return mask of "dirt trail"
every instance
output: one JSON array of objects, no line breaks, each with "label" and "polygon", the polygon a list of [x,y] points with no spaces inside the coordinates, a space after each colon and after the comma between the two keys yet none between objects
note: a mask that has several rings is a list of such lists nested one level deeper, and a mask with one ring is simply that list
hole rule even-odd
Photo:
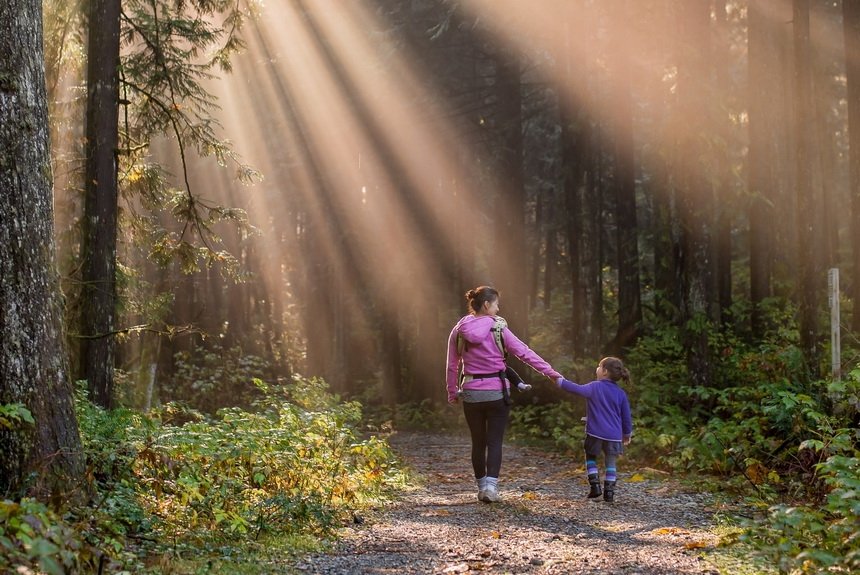
[{"label": "dirt trail", "polygon": [[297,566],[300,573],[325,575],[356,574],[502,573],[619,575],[696,574],[715,575],[719,572],[700,557],[703,549],[717,544],[717,537],[710,532],[711,520],[706,495],[680,492],[675,484],[654,470],[625,469],[622,457],[615,504],[587,500],[581,463],[534,449],[506,445],[500,487],[504,502],[496,504],[478,503],[469,463],[468,438],[426,434],[395,434],[389,442],[415,473],[420,484],[348,534],[332,553],[304,558]]}]

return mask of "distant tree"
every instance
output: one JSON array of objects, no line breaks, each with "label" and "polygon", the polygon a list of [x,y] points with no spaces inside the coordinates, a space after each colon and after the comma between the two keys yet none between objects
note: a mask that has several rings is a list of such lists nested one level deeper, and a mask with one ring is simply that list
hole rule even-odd
[{"label": "distant tree", "polygon": [[528,331],[527,303],[528,291],[526,256],[525,223],[526,203],[523,160],[523,123],[520,55],[513,50],[499,49],[496,59],[495,94],[498,118],[499,144],[497,149],[499,166],[498,175],[499,196],[495,203],[493,230],[495,247],[505,256],[491,258],[495,272],[494,282],[503,294],[503,314],[516,332],[522,337],[527,337]]},{"label": "distant tree", "polygon": [[595,102],[594,87],[586,80],[594,75],[597,50],[592,42],[596,35],[591,23],[597,20],[594,8],[586,2],[567,4],[561,15],[563,30],[556,57],[559,69],[560,93],[559,107],[561,175],[565,201],[565,233],[572,305],[570,323],[571,351],[575,357],[593,356],[599,353],[603,344],[602,280],[603,224],[599,215],[602,211],[601,153],[595,145],[599,128],[591,113],[590,105]]},{"label": "distant tree", "polygon": [[640,279],[640,257],[637,238],[639,233],[637,218],[636,191],[636,174],[633,117],[633,97],[631,89],[629,49],[621,36],[627,28],[624,24],[629,23],[627,2],[623,0],[612,0],[611,19],[615,32],[609,44],[614,101],[613,110],[614,175],[613,179],[617,248],[618,292],[618,325],[613,347],[616,354],[634,343],[637,338],[642,318]]},{"label": "distant tree", "polygon": [[732,100],[731,53],[730,25],[726,8],[726,0],[715,0],[715,17],[712,47],[708,52],[708,66],[712,71],[713,85],[711,89],[714,100],[710,107],[710,117],[714,130],[713,160],[712,179],[714,183],[716,204],[714,243],[716,270],[717,301],[723,316],[726,316],[732,306],[732,236],[735,204],[731,188],[730,174],[732,157],[731,148],[732,137],[730,127],[729,109]]},{"label": "distant tree", "polygon": [[772,294],[773,260],[774,253],[775,213],[774,203],[777,183],[772,170],[775,163],[771,120],[772,112],[770,108],[775,89],[774,53],[772,25],[765,12],[765,2],[761,0],[750,0],[748,12],[748,73],[749,151],[747,162],[749,205],[748,212],[749,228],[750,299],[752,306],[752,332],[762,336],[764,329],[761,305]]},{"label": "distant tree", "polygon": [[688,353],[688,366],[693,384],[706,386],[711,384],[711,365],[707,331],[708,321],[715,321],[716,297],[714,286],[714,268],[712,242],[714,207],[712,191],[704,174],[703,158],[705,154],[706,116],[701,109],[706,99],[705,80],[707,72],[705,53],[709,48],[710,0],[692,0],[677,7],[678,23],[678,116],[682,135],[678,142],[678,214],[681,230],[681,254],[680,261],[682,273],[681,314],[684,330],[684,343]]},{"label": "distant tree", "polygon": [[797,224],[799,248],[797,252],[799,275],[797,282],[800,339],[800,343],[812,377],[818,377],[821,345],[818,321],[818,300],[822,293],[822,270],[819,262],[822,256],[819,246],[820,233],[815,234],[815,228],[821,229],[818,219],[819,209],[812,176],[812,143],[813,127],[812,76],[810,66],[810,19],[809,0],[793,0],[793,11],[795,74],[794,133],[796,175],[795,180],[797,203]]},{"label": "distant tree", "polygon": [[[52,491],[72,488],[83,475],[83,460],[74,407],[72,386],[68,377],[61,321],[61,300],[54,256],[52,178],[42,36],[41,0],[10,0],[0,4],[0,191],[0,335],[0,408],[11,405],[14,414],[0,414],[0,494],[7,496],[26,486]],[[38,486],[28,485],[32,477],[40,478]],[[27,423],[24,408],[32,415],[33,421]]]},{"label": "distant tree", "polygon": [[852,247],[853,290],[851,295],[854,303],[854,311],[852,319],[852,327],[854,332],[860,333],[860,0],[843,0],[844,45],[846,65],[848,111],[849,153],[848,161],[849,173],[849,191],[852,217],[849,229],[850,243]]}]

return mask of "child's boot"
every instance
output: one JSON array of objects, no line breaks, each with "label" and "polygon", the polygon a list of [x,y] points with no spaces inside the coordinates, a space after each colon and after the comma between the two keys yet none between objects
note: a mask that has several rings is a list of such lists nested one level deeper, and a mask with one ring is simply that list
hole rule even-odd
[{"label": "child's boot", "polygon": [[615,481],[604,481],[604,488],[603,495],[604,501],[609,502],[614,502]]},{"label": "child's boot", "polygon": [[600,486],[599,478],[597,474],[589,474],[588,479],[590,487],[590,490],[587,497],[590,499],[598,498],[602,494]]}]

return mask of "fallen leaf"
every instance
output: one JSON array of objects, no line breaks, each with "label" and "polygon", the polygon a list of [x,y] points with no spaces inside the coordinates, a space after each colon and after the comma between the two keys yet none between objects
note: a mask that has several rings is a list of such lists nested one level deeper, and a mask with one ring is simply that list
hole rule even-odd
[{"label": "fallen leaf", "polygon": [[628,482],[641,482],[646,480],[646,477],[643,475],[638,473],[634,473],[628,480]]},{"label": "fallen leaf", "polygon": [[434,509],[426,512],[421,515],[427,517],[436,516],[450,516],[451,512],[446,509]]},{"label": "fallen leaf", "polygon": [[689,534],[689,532],[685,530],[675,527],[665,527],[663,528],[656,529],[651,532],[657,535],[665,535],[669,534],[674,535]]}]

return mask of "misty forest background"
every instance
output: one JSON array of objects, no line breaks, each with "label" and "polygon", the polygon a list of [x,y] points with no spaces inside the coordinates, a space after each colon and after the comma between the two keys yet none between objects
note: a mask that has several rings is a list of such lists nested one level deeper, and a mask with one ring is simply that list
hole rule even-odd
[{"label": "misty forest background", "polygon": [[[365,59],[356,71],[314,6],[293,5],[307,31],[295,41],[319,65],[297,80],[266,19],[247,21],[241,35],[248,47],[233,59],[233,73],[200,80],[221,106],[180,130],[212,130],[196,143],[208,157],[198,159],[150,108],[197,96],[140,67],[158,63],[158,51],[137,39],[124,13],[119,149],[119,199],[116,285],[87,271],[81,248],[86,244],[84,162],[87,153],[82,85],[85,50],[73,3],[48,3],[47,64],[54,133],[57,235],[74,372],[88,381],[102,404],[144,405],[177,399],[229,404],[247,395],[246,382],[217,381],[205,394],[193,391],[177,360],[211,350],[229,358],[260,357],[272,376],[289,379],[293,373],[322,376],[338,391],[358,394],[373,387],[372,399],[390,404],[443,398],[441,383],[447,333],[464,310],[463,292],[479,284],[494,284],[503,294],[503,313],[516,333],[568,371],[608,353],[620,354],[662,327],[679,329],[691,381],[706,387],[717,385],[708,335],[720,330],[754,343],[779,330],[794,330],[810,379],[830,372],[827,269],[841,268],[847,366],[852,366],[851,337],[860,325],[851,313],[856,294],[857,187],[851,175],[849,113],[841,3],[808,2],[806,20],[798,20],[789,2],[583,3],[554,7],[534,23],[477,13],[458,3],[420,2],[362,5],[374,20],[355,24]],[[116,316],[101,326],[92,299],[93,292],[104,293]],[[500,39],[494,26],[522,27],[514,45]],[[111,243],[93,239],[90,248],[98,261]],[[116,348],[90,360],[93,346]],[[403,66],[408,66],[408,82],[394,83]],[[241,225],[212,224],[230,218]]]},{"label": "misty forest background", "polygon": [[[488,283],[501,291],[501,312],[515,333],[568,378],[587,382],[602,355],[622,356],[634,376],[630,394],[638,432],[632,455],[669,469],[714,473],[768,501],[772,529],[756,540],[792,569],[803,565],[857,567],[858,465],[860,279],[860,3],[854,0],[648,0],[508,2],[431,0],[287,1],[44,0],[44,65],[53,176],[53,229],[62,295],[63,338],[41,350],[62,358],[70,381],[79,381],[77,416],[92,461],[107,462],[104,422],[115,416],[110,435],[153,412],[164,426],[215,420],[222,408],[253,427],[260,421],[237,413],[266,413],[280,391],[303,409],[333,409],[333,422],[353,421],[356,399],[379,425],[438,425],[445,401],[444,366],[448,332],[465,310],[464,291]],[[542,381],[533,394],[517,398],[512,433],[577,450],[579,412]],[[60,428],[75,437],[78,421],[45,409],[37,391],[3,377],[0,424]],[[19,453],[3,486],[10,493],[33,485],[25,473],[45,462]],[[127,463],[159,468],[149,429]],[[833,372],[830,321],[835,303],[841,308],[841,361]],[[828,300],[828,270],[839,269],[839,301]],[[780,504],[809,502],[801,521]],[[248,474],[261,487],[275,472],[270,467]],[[280,447],[296,450],[301,422]],[[315,484],[330,495],[356,488]],[[386,457],[374,452],[369,470]]]}]

